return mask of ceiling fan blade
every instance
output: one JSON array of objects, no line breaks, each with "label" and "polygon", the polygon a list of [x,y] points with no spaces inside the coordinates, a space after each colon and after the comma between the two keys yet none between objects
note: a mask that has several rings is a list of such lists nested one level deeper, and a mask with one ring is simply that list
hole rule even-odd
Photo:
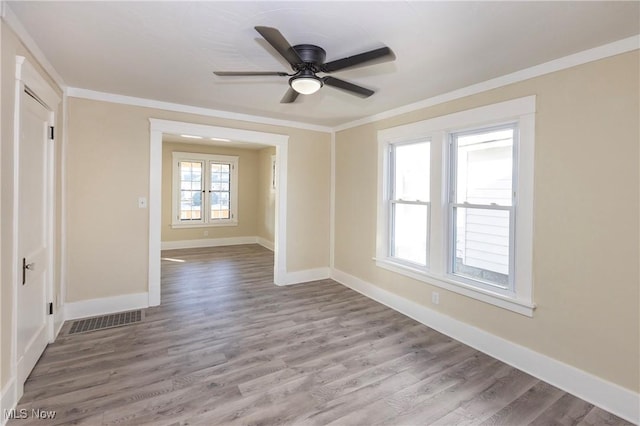
[{"label": "ceiling fan blade", "polygon": [[218,72],[214,71],[213,73],[218,76],[289,76],[289,74],[282,72],[228,72],[222,71]]},{"label": "ceiling fan blade", "polygon": [[255,30],[260,33],[265,40],[272,46],[293,66],[304,62],[299,56],[298,54],[284,37],[276,28],[257,26],[256,25]]},{"label": "ceiling fan blade", "polygon": [[299,93],[294,90],[290,87],[289,89],[285,94],[280,103],[294,103],[297,98],[299,94]]},{"label": "ceiling fan blade", "polygon": [[324,84],[346,91],[361,97],[366,98],[374,94],[374,91],[348,82],[340,79],[329,76],[323,78]]},{"label": "ceiling fan blade", "polygon": [[333,72],[375,61],[375,63],[384,62],[395,60],[395,55],[391,49],[387,47],[383,47],[377,49],[329,62],[323,65],[323,71],[330,73]]}]

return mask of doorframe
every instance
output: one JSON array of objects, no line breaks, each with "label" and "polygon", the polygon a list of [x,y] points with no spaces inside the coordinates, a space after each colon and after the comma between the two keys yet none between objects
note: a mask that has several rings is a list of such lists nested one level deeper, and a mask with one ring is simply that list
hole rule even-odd
[{"label": "doorframe", "polygon": [[221,138],[276,147],[278,185],[276,189],[274,251],[274,284],[279,285],[286,285],[287,224],[287,191],[288,135],[245,130],[235,128],[206,125],[150,118],[150,145],[149,208],[149,249],[148,288],[149,306],[158,306],[161,302],[161,204],[162,190],[161,186],[162,178],[162,133],[179,134],[186,134],[211,138]]},{"label": "doorframe", "polygon": [[[14,132],[12,144],[13,158],[12,193],[12,216],[10,220],[12,229],[11,260],[12,302],[11,335],[12,348],[10,369],[11,377],[15,380],[14,393],[14,401],[18,401],[24,393],[24,382],[20,380],[18,368],[17,334],[18,322],[18,298],[19,256],[18,252],[19,230],[19,186],[21,103],[21,98],[26,86],[33,92],[49,112],[49,126],[55,126],[58,109],[61,98],[53,88],[26,58],[22,56],[16,56],[14,106]],[[54,293],[55,249],[54,238],[55,228],[55,154],[56,140],[52,139],[47,149],[47,175],[46,222],[47,228],[46,243],[48,248],[47,263],[48,270],[45,279],[46,300],[53,302]],[[52,343],[55,338],[53,315],[46,315],[48,342]]]}]

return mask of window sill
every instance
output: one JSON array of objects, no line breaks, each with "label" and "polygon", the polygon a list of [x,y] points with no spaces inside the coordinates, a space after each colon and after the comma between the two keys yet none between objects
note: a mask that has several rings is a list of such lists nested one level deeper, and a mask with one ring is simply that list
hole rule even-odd
[{"label": "window sill", "polygon": [[447,277],[429,273],[418,268],[413,268],[404,264],[397,263],[386,259],[374,258],[376,266],[450,291],[459,294],[512,311],[525,316],[532,317],[536,305],[528,301],[510,297],[500,294],[477,288],[470,285],[452,280]]},{"label": "window sill", "polygon": [[175,229],[196,228],[223,227],[227,227],[238,226],[238,220],[228,221],[216,223],[207,223],[185,224],[170,224],[171,228]]}]

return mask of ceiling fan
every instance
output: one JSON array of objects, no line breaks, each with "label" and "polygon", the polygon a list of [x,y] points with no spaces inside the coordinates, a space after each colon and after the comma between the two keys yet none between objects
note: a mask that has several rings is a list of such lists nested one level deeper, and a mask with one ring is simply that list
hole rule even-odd
[{"label": "ceiling fan", "polygon": [[325,63],[326,51],[319,46],[308,44],[302,44],[291,46],[278,29],[256,25],[255,30],[288,61],[294,72],[290,74],[285,72],[237,72],[215,71],[214,74],[218,76],[273,76],[290,77],[289,82],[290,87],[280,103],[291,103],[295,101],[299,94],[311,94],[316,92],[324,85],[331,86],[361,97],[366,98],[372,95],[374,91],[352,83],[330,76],[317,77],[317,73],[331,73],[371,62],[383,62],[395,60],[395,56],[390,48],[384,47]]}]

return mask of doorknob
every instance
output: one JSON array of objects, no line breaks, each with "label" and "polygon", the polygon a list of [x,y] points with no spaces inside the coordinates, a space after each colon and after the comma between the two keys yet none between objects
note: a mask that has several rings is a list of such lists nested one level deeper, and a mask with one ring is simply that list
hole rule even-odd
[{"label": "doorknob", "polygon": [[22,285],[26,285],[26,272],[27,270],[31,270],[31,271],[35,270],[35,264],[34,262],[27,264],[26,262],[26,258],[23,258],[22,265]]}]

